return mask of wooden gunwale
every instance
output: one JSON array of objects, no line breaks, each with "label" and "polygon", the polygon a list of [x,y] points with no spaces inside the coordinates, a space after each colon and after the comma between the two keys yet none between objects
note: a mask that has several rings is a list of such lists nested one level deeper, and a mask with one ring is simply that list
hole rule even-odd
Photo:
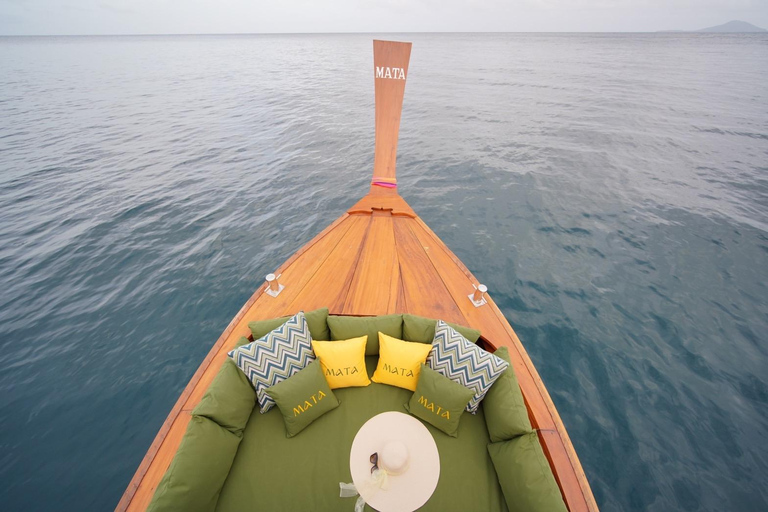
[{"label": "wooden gunwale", "polygon": [[[142,484],[146,487],[150,486],[153,493],[159,480],[152,485],[148,482],[144,482],[144,478],[149,468],[167,437],[172,426],[176,421],[182,410],[191,411],[199,401],[184,407],[206,371],[211,372],[211,363],[216,355],[220,353],[224,347],[232,346],[226,341],[240,338],[239,334],[249,337],[250,333],[235,332],[236,326],[242,322],[253,305],[265,290],[265,286],[260,286],[241,308],[222,333],[196,371],[174,405],[137,469],[121,499],[116,507],[117,512],[127,510],[132,503],[137,491]],[[331,232],[342,222],[346,219],[348,214],[344,214],[291,256],[278,270],[278,274]],[[145,509],[150,501],[146,500]]]},{"label": "wooden gunwale", "polygon": [[[373,185],[369,193],[282,264],[276,271],[285,288],[276,299],[265,293],[266,286],[261,285],[243,306],[218,339],[187,385],[163,424],[117,506],[116,510],[145,510],[177,450],[194,409],[224,362],[227,353],[241,337],[250,335],[247,325],[249,321],[288,315],[302,309],[307,310],[328,306],[331,314],[359,316],[404,313],[439,318],[481,329],[483,344],[493,348],[507,346],[529,413],[566,504],[571,511],[598,511],[588,482],[566,430],[547,390],[521,342],[491,297],[486,295],[487,304],[476,309],[467,296],[479,282],[469,270],[417,215],[395,189]],[[396,184],[395,157],[404,83],[391,84],[376,77],[376,143],[374,176]],[[406,70],[411,44],[374,41],[375,65],[384,64]]]}]

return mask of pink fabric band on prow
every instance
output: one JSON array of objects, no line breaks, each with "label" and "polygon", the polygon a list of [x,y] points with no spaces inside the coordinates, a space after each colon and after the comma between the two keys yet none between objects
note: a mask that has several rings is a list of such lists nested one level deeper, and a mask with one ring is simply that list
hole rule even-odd
[{"label": "pink fabric band on prow", "polygon": [[395,178],[374,177],[372,181],[372,185],[380,186],[387,188],[397,188],[397,183]]}]

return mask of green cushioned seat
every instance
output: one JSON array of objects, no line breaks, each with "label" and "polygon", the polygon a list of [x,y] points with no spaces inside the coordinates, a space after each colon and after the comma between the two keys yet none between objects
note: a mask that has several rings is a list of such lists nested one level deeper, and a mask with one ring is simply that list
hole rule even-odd
[{"label": "green cushioned seat", "polygon": [[[186,433],[171,465],[161,481],[150,505],[151,511],[172,510],[196,511],[301,510],[333,511],[354,509],[354,499],[338,498],[339,482],[350,482],[349,453],[355,434],[368,419],[382,412],[400,411],[413,395],[409,390],[376,383],[369,386],[337,389],[333,392],[342,404],[331,413],[319,417],[298,436],[287,439],[282,415],[276,408],[262,415],[256,406],[255,393],[247,378],[228,358],[194,411]],[[440,479],[434,494],[419,511],[465,510],[566,511],[563,500],[535,432],[531,432],[524,403],[514,373],[511,369],[491,388],[476,415],[462,414],[456,439],[425,423],[437,444],[441,463]],[[345,339],[379,331],[403,339],[403,322],[399,314],[376,318],[327,317],[331,339]],[[257,327],[267,332],[286,320],[261,321]],[[377,367],[377,357],[367,356],[366,361],[369,377]],[[509,356],[503,348],[495,353],[509,362]],[[501,442],[490,442],[507,436],[518,436]],[[249,342],[243,337],[237,345]]]},{"label": "green cushioned seat", "polygon": [[[217,511],[297,510],[334,511],[354,510],[355,498],[339,498],[339,482],[350,482],[349,453],[353,439],[361,426],[371,417],[385,411],[403,411],[403,404],[413,395],[409,390],[373,383],[366,388],[346,388],[333,390],[341,404],[336,410],[319,418],[298,436],[289,439],[285,437],[282,415],[276,409],[262,415],[255,410],[243,434],[243,439],[218,502]],[[489,441],[481,406],[477,415],[462,414],[457,438],[450,437],[429,424],[425,424],[435,439],[440,455],[441,470],[438,485],[432,497],[419,511],[473,510],[504,511],[507,507],[486,447]],[[371,375],[376,366],[376,357],[366,357],[366,365]]]},{"label": "green cushioned seat", "polygon": [[[256,402],[256,394],[251,384],[245,375],[229,357],[224,362],[219,372],[192,413],[197,416],[206,417],[232,432],[242,432],[246,425]],[[249,341],[244,337],[242,340]]]},{"label": "green cushioned seat", "polygon": [[[322,308],[304,313],[312,339],[321,340],[330,340],[330,333],[327,322],[328,314],[328,308]],[[254,340],[258,339],[275,329],[279,327],[293,316],[284,316],[286,317],[248,322]]]},{"label": "green cushioned seat", "polygon": [[[424,343],[432,343],[435,335],[435,329],[437,320],[419,316],[407,314],[403,314],[403,339],[409,341],[414,341]],[[448,325],[452,327],[471,342],[476,343],[482,333],[478,330],[449,322]]]},{"label": "green cushioned seat", "polygon": [[379,342],[378,331],[398,339],[403,339],[403,320],[401,314],[371,317],[327,316],[327,322],[330,330],[331,340],[344,340],[366,335],[368,336],[365,355],[379,355]]},{"label": "green cushioned seat", "polygon": [[506,441],[489,444],[488,451],[491,457],[510,512],[567,512],[561,493],[542,449],[536,431]]},{"label": "green cushioned seat", "polygon": [[[531,432],[532,428],[525,403],[513,368],[511,364],[489,390],[484,399],[485,416],[491,442],[504,441]],[[511,363],[507,347],[500,347],[493,353],[505,361]]]},{"label": "green cushioned seat", "polygon": [[151,502],[147,510],[151,512],[174,510],[193,512],[211,512],[215,510],[222,486],[226,480],[239,445],[241,441],[241,435],[227,430],[208,418],[193,416],[176,454],[169,468],[160,482]]}]

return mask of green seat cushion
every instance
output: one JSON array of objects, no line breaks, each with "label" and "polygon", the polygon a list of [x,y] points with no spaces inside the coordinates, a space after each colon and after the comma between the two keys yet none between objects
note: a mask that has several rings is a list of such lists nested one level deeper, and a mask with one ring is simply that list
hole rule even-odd
[{"label": "green seat cushion", "polygon": [[[432,343],[435,335],[435,329],[437,320],[419,316],[407,314],[403,314],[403,339],[410,341],[414,341],[424,343]],[[476,343],[482,333],[478,330],[452,323],[447,323],[470,341]]]},{"label": "green seat cushion", "polygon": [[287,379],[267,389],[266,393],[277,403],[284,420],[287,437],[292,437],[298,434],[315,420],[339,406],[339,402],[331,389],[324,375],[319,361],[315,360],[306,367]]},{"label": "green seat cushion", "polygon": [[402,339],[403,330],[403,322],[401,314],[371,317],[336,316],[332,315],[327,317],[327,321],[331,336],[331,340],[345,340],[365,335],[368,335],[365,355],[379,355],[379,341],[378,332],[382,332],[385,334],[398,339]]},{"label": "green seat cushion", "polygon": [[496,470],[510,512],[567,512],[561,493],[542,449],[536,432],[531,432],[510,440],[488,444],[488,450]]},{"label": "green seat cushion", "polygon": [[[242,432],[246,425],[256,402],[256,394],[251,384],[245,375],[235,364],[231,359],[227,358],[211,384],[192,414],[208,418],[225,428],[233,432]],[[243,338],[247,344],[248,339]]]},{"label": "green seat cushion", "polygon": [[[313,340],[330,340],[330,333],[327,322],[328,314],[328,308],[322,308],[304,313]],[[268,333],[284,324],[291,316],[249,322],[248,326],[250,329],[254,340],[261,338]]]},{"label": "green seat cushion", "polygon": [[[350,511],[354,509],[355,498],[339,498],[339,482],[352,482],[349,466],[349,455],[352,442],[358,430],[368,419],[382,412],[403,410],[403,404],[413,395],[409,390],[373,383],[365,388],[346,388],[333,390],[342,404],[332,412],[321,417],[294,438],[286,438],[281,414],[275,410],[262,415],[255,409],[243,435],[243,439],[218,502],[217,510],[221,512],[272,510]],[[477,415],[463,414],[457,438],[449,437],[431,425],[425,425],[434,438],[440,455],[440,477],[435,492],[419,512],[455,510],[507,511],[507,507],[486,447],[489,441],[481,405]],[[366,363],[370,375],[376,366],[376,357],[368,357]]]},{"label": "green seat cushion", "polygon": [[[485,415],[491,441],[496,442],[510,439],[531,432],[532,428],[525,403],[513,368],[511,364],[487,392],[484,401]],[[500,347],[493,353],[504,361],[511,363],[507,347]]]},{"label": "green seat cushion", "polygon": [[452,437],[457,437],[458,428],[461,417],[470,399],[475,395],[473,391],[443,376],[422,363],[416,389],[409,402],[404,404],[407,411],[418,418],[429,423]]},{"label": "green seat cushion", "polygon": [[147,510],[152,512],[171,511],[209,512],[215,510],[222,487],[226,479],[241,440],[241,435],[233,433],[207,418],[203,417],[193,416],[171,465],[160,482],[151,502]]}]

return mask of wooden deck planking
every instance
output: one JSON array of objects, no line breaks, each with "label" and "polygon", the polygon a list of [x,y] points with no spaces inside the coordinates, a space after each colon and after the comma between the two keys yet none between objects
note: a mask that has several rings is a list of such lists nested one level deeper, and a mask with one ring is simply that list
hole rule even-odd
[{"label": "wooden deck planking", "polygon": [[389,310],[392,302],[391,297],[399,279],[399,272],[395,272],[398,262],[391,214],[384,212],[374,212],[371,216],[369,231],[365,239],[357,265],[341,312],[342,314],[375,315],[386,314]]},{"label": "wooden deck planking", "polygon": [[394,314],[399,312],[400,302],[404,292],[403,287],[402,276],[400,272],[400,267],[399,256],[395,250],[395,260],[394,262],[390,294],[386,314]]},{"label": "wooden deck planking", "polygon": [[418,315],[445,319],[446,321],[464,324],[466,320],[450,295],[442,279],[423,248],[408,225],[415,221],[405,217],[394,217],[393,221],[403,286],[403,292],[407,306],[405,312]]},{"label": "wooden deck planking", "polygon": [[307,284],[328,260],[341,243],[346,239],[349,232],[357,224],[355,220],[345,215],[340,220],[336,227],[312,247],[287,264],[283,264],[274,274],[280,275],[279,282],[285,287],[276,298],[265,294],[261,295],[258,300],[259,305],[268,305],[268,309],[272,311],[281,310],[288,311],[296,300],[306,288]]},{"label": "wooden deck planking", "polygon": [[348,216],[350,228],[334,249],[326,262],[319,267],[317,271],[301,290],[299,290],[289,309],[284,311],[312,310],[322,307],[328,307],[330,311],[337,314],[341,312],[370,227],[371,216]]}]

